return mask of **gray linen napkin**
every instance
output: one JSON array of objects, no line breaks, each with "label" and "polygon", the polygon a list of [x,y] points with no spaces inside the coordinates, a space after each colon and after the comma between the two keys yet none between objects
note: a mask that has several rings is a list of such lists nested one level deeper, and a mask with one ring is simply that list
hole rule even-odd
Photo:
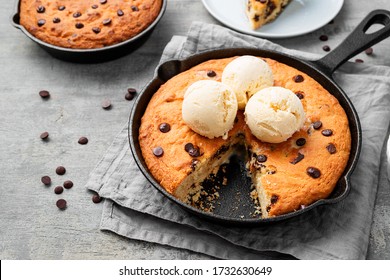
[{"label": "gray linen napkin", "polygon": [[[97,192],[106,199],[102,216],[101,229],[109,230],[126,237],[187,249],[223,259],[277,259],[291,257],[302,259],[364,259],[366,255],[375,199],[377,190],[381,151],[390,121],[390,67],[347,63],[335,73],[334,78],[350,97],[360,116],[363,133],[363,146],[359,162],[351,178],[352,190],[346,199],[334,205],[321,206],[298,217],[270,225],[250,228],[244,228],[218,225],[203,220],[188,213],[155,190],[146,180],[138,169],[130,152],[127,135],[127,125],[120,133],[91,174],[86,188]],[[315,55],[289,50],[265,40],[240,34],[216,25],[194,22],[191,27],[187,37],[174,37],[163,52],[162,61],[173,58],[182,58],[200,51],[209,49],[246,46],[280,51],[308,59],[316,58]]]}]

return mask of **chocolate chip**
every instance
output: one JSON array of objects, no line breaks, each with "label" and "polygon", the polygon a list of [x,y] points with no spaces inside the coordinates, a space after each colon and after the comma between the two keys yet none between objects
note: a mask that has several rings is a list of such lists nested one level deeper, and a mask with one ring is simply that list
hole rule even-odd
[{"label": "chocolate chip", "polygon": [[124,12],[123,11],[119,9],[117,12],[118,17],[119,16],[123,16],[124,14]]},{"label": "chocolate chip", "polygon": [[77,29],[80,29],[84,27],[84,24],[80,23],[76,23],[75,26]]},{"label": "chocolate chip", "polygon": [[306,139],[304,138],[300,138],[296,140],[296,145],[298,146],[302,146],[306,144]]},{"label": "chocolate chip", "polygon": [[39,19],[41,20],[38,20],[37,24],[39,27],[43,26],[46,22],[47,21],[43,19]]},{"label": "chocolate chip", "polygon": [[254,21],[258,22],[260,18],[261,17],[257,14],[255,14],[255,16],[253,18]]},{"label": "chocolate chip", "polygon": [[129,88],[128,87],[127,92],[125,96],[125,99],[130,101],[131,100],[134,98],[137,92],[137,90],[133,88]]},{"label": "chocolate chip", "polygon": [[303,76],[301,75],[297,75],[293,77],[294,82],[299,83],[303,82],[304,80]]},{"label": "chocolate chip", "polygon": [[314,167],[308,167],[306,171],[307,171],[307,174],[313,178],[315,178],[315,179],[320,177],[321,175],[321,174],[320,170]]},{"label": "chocolate chip", "polygon": [[56,17],[53,19],[53,23],[60,23],[61,22],[60,18]]},{"label": "chocolate chip", "polygon": [[129,88],[127,89],[128,93],[135,95],[137,92],[138,91],[134,88]]},{"label": "chocolate chip", "polygon": [[271,204],[275,204],[277,202],[278,198],[278,196],[276,195],[272,195],[270,200]]},{"label": "chocolate chip", "polygon": [[131,6],[132,11],[139,11],[138,7],[133,5],[134,6]]},{"label": "chocolate chip", "polygon": [[322,122],[321,121],[317,121],[313,123],[313,128],[317,130],[321,128],[322,126]]},{"label": "chocolate chip", "polygon": [[169,132],[171,128],[169,124],[167,123],[162,123],[159,125],[159,129],[162,133],[166,133]]},{"label": "chocolate chip", "polygon": [[191,169],[194,170],[195,170],[196,166],[199,162],[200,161],[196,159],[192,159],[191,164]]},{"label": "chocolate chip", "polygon": [[46,132],[44,132],[40,134],[40,138],[43,140],[45,140],[49,137],[49,133],[45,131]]},{"label": "chocolate chip", "polygon": [[188,143],[186,144],[185,144],[184,148],[186,152],[188,152],[195,147],[194,146],[192,143]]},{"label": "chocolate chip", "polygon": [[322,35],[318,38],[322,41],[327,41],[328,40],[328,36],[326,35]]},{"label": "chocolate chip", "polygon": [[271,210],[271,206],[267,206],[266,209],[267,213],[268,212]]},{"label": "chocolate chip", "polygon": [[193,157],[199,157],[201,155],[199,147],[195,146],[193,148],[188,151],[189,155]]},{"label": "chocolate chip", "polygon": [[63,185],[65,189],[69,189],[73,187],[73,185],[74,185],[72,181],[68,180],[64,182]]},{"label": "chocolate chip", "polygon": [[329,143],[326,148],[330,154],[332,154],[336,153],[336,148],[334,144],[330,143]]},{"label": "chocolate chip", "polygon": [[260,3],[264,4],[269,0],[259,0]]},{"label": "chocolate chip", "polygon": [[322,136],[323,135],[327,137],[331,136],[333,133],[334,132],[330,129],[324,129],[326,130],[322,130],[321,134],[322,132]]},{"label": "chocolate chip", "polygon": [[63,191],[64,190],[62,186],[56,186],[54,190],[54,193],[57,194],[61,194]]},{"label": "chocolate chip", "polygon": [[45,185],[47,186],[51,184],[51,178],[48,176],[44,176],[41,178],[41,182]]},{"label": "chocolate chip", "polygon": [[298,163],[299,162],[304,159],[304,155],[298,152],[298,154],[296,158],[295,158],[291,161],[289,162],[294,165]]},{"label": "chocolate chip", "polygon": [[109,25],[111,23],[111,19],[104,19],[102,22],[103,25]]},{"label": "chocolate chip", "polygon": [[82,14],[79,12],[75,12],[73,15],[74,18],[77,18],[81,16]]},{"label": "chocolate chip", "polygon": [[100,33],[100,31],[101,31],[99,27],[94,27],[93,26],[92,31],[96,34]]},{"label": "chocolate chip", "polygon": [[79,144],[84,145],[88,143],[88,138],[86,137],[80,137],[78,141]]},{"label": "chocolate chip", "polygon": [[328,45],[324,45],[322,48],[324,51],[329,52],[331,49]]},{"label": "chocolate chip", "polygon": [[50,95],[49,91],[45,90],[41,90],[39,93],[40,97],[45,99],[50,97]]},{"label": "chocolate chip", "polygon": [[371,47],[365,50],[366,55],[372,55],[373,53],[373,48]]},{"label": "chocolate chip", "polygon": [[104,99],[106,100],[103,100],[101,104],[103,109],[107,110],[111,108],[111,101],[108,99]]},{"label": "chocolate chip", "polygon": [[60,175],[64,175],[66,172],[66,171],[65,167],[61,166],[58,166],[56,169],[56,174]]},{"label": "chocolate chip", "polygon": [[164,149],[163,151],[162,147],[158,147],[160,146],[153,148],[153,154],[157,157],[161,157],[164,153]]},{"label": "chocolate chip", "polygon": [[66,200],[62,199],[60,199],[56,202],[56,206],[60,209],[63,210],[67,207],[67,203]]},{"label": "chocolate chip", "polygon": [[99,5],[95,4],[90,7],[93,9],[97,9],[99,7],[97,6]]},{"label": "chocolate chip", "polygon": [[212,70],[208,70],[210,71],[207,71],[207,76],[210,77],[215,77],[216,76],[216,72]]},{"label": "chocolate chip", "polygon": [[357,58],[359,59],[355,59],[355,62],[358,63],[364,63],[364,60]]},{"label": "chocolate chip", "polygon": [[267,156],[263,154],[260,155],[259,154],[256,158],[256,161],[262,163],[267,161]]},{"label": "chocolate chip", "polygon": [[296,95],[299,99],[303,99],[304,97],[303,93],[305,92],[301,91],[298,91],[294,93],[296,94]]},{"label": "chocolate chip", "polygon": [[100,0],[99,2],[102,4],[106,4],[107,2],[107,0]]},{"label": "chocolate chip", "polygon": [[45,11],[45,7],[41,5],[39,5],[36,9],[38,13],[44,13]]},{"label": "chocolate chip", "polygon": [[102,199],[98,194],[94,194],[92,197],[92,201],[95,203],[99,203],[103,200]]},{"label": "chocolate chip", "polygon": [[62,11],[65,10],[66,7],[62,5],[58,7],[58,10]]}]

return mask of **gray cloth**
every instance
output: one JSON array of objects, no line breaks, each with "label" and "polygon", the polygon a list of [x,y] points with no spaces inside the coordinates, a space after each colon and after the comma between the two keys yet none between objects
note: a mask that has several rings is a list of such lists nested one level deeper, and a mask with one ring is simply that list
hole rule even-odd
[{"label": "gray cloth", "polygon": [[[377,190],[381,151],[390,121],[390,67],[346,63],[335,73],[334,78],[349,96],[358,112],[361,121],[363,134],[363,144],[359,162],[351,178],[352,190],[346,199],[337,204],[318,207],[304,214],[285,221],[263,226],[246,228],[219,225],[203,220],[188,213],[165,197],[149,184],[138,169],[130,152],[127,135],[127,125],[120,133],[92,173],[86,187],[97,192],[106,199],[100,229],[109,230],[126,237],[187,249],[224,259],[275,259],[295,257],[301,259],[364,259],[366,255],[375,199]],[[281,51],[301,58],[314,59],[315,55],[288,50],[265,40],[240,34],[219,26],[200,23],[193,23],[187,37],[174,37],[167,46],[162,57],[162,61],[172,58],[182,58],[195,53],[209,49],[246,46]]]}]

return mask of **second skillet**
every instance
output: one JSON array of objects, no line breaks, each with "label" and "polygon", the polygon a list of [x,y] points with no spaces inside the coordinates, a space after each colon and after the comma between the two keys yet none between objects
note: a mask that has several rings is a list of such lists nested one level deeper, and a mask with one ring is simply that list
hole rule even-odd
[{"label": "second skillet", "polygon": [[[347,60],[371,46],[390,36],[390,12],[385,10],[375,10],[369,14],[339,46],[326,56],[316,61],[307,61],[285,54],[272,51],[250,48],[236,48],[216,50],[197,54],[183,60],[174,60],[163,63],[156,70],[154,79],[146,86],[136,101],[132,110],[129,123],[129,138],[131,150],[137,164],[142,172],[151,184],[167,197],[187,210],[201,217],[217,222],[250,225],[266,223],[278,221],[301,214],[323,204],[335,203],[345,198],[349,192],[351,187],[349,179],[357,163],[361,147],[362,135],[359,118],[351,102],[347,96],[332,78],[332,73]],[[332,194],[328,198],[319,200],[303,209],[290,213],[265,219],[248,217],[248,215],[253,209],[249,198],[250,184],[239,171],[232,175],[227,187],[220,190],[220,206],[216,207],[213,213],[205,212],[188,205],[179,200],[166,191],[154,178],[148,169],[143,157],[139,143],[139,130],[141,119],[150,100],[159,87],[172,77],[210,59],[218,59],[242,55],[250,55],[270,58],[293,67],[311,76],[333,95],[337,98],[347,115],[350,127],[352,140],[349,161]],[[374,24],[380,24],[384,27],[373,33],[367,35],[366,31]],[[242,195],[237,196],[237,189]]]}]

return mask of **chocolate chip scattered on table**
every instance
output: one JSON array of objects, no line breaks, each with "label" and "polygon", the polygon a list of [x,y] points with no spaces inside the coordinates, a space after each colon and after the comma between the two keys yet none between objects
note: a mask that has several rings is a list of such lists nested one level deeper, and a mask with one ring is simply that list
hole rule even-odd
[{"label": "chocolate chip scattered on table", "polygon": [[41,178],[41,182],[45,185],[47,186],[51,184],[51,178],[48,176],[44,176]]},{"label": "chocolate chip scattered on table", "polygon": [[64,210],[67,206],[67,201],[64,199],[59,199],[58,201],[57,199],[56,205],[59,209]]},{"label": "chocolate chip scattered on table", "polygon": [[58,166],[56,169],[56,174],[59,175],[63,175],[67,172],[66,171],[65,167],[61,166]]},{"label": "chocolate chip scattered on table", "polygon": [[78,141],[79,144],[82,145],[86,145],[88,142],[89,141],[87,137],[80,137]]},{"label": "chocolate chip scattered on table", "polygon": [[44,99],[46,99],[50,97],[50,92],[46,90],[41,90],[39,93],[40,97]]},{"label": "chocolate chip scattered on table", "polygon": [[67,180],[63,183],[63,187],[66,189],[69,189],[73,187],[73,185],[74,185],[72,181],[68,180]]}]

